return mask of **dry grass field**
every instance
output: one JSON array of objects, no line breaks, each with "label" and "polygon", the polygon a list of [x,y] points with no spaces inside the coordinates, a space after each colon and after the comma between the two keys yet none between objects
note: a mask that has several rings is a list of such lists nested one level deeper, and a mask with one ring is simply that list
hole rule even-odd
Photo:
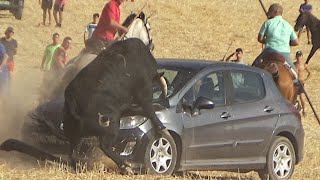
[{"label": "dry grass field", "polygon": [[[201,59],[220,60],[225,54],[230,44],[229,54],[238,47],[243,47],[245,61],[250,64],[261,50],[261,46],[256,40],[257,34],[261,25],[266,18],[258,0],[150,0],[144,11],[148,14],[154,14],[150,20],[155,47],[154,56],[159,57],[192,58]],[[18,54],[15,58],[16,62],[15,75],[11,85],[10,94],[11,103],[7,107],[0,106],[0,142],[10,137],[18,137],[24,114],[33,109],[37,104],[38,91],[43,74],[39,69],[41,59],[45,46],[50,43],[52,33],[59,32],[62,38],[66,36],[71,36],[73,40],[73,46],[69,53],[70,58],[76,56],[83,46],[83,31],[85,26],[91,19],[93,13],[100,12],[107,0],[68,0],[64,14],[65,20],[60,29],[53,26],[37,26],[42,20],[42,11],[37,0],[26,0],[23,19],[17,20],[8,12],[0,10],[0,35],[9,25],[15,28],[14,38],[19,42]],[[140,175],[134,176],[122,176],[112,169],[108,172],[100,172],[99,168],[83,173],[76,173],[60,170],[59,166],[39,163],[34,159],[17,153],[0,152],[0,179],[121,179],[218,179],[222,180],[231,179],[258,179],[257,173],[251,172],[245,174],[211,171],[213,172],[194,172],[183,177],[168,177]],[[307,106],[307,116],[302,118],[305,131],[305,157],[301,164],[297,165],[292,179],[300,180],[305,179],[315,180],[320,178],[320,127],[313,115],[311,108]],[[320,52],[317,52],[309,64],[312,75],[310,80],[306,85],[306,89],[317,112],[320,113],[320,84]],[[267,8],[271,3],[278,2],[284,6],[284,18],[293,25],[298,13],[298,8],[302,0],[281,0],[275,1],[263,0]],[[128,2],[122,5],[122,19],[131,11],[138,12],[147,0],[136,0],[135,3]],[[306,33],[301,36],[299,46],[292,48],[292,59],[296,50],[302,50],[306,57],[311,46],[307,44]],[[320,1],[310,0],[314,8],[313,13],[320,18]]]}]

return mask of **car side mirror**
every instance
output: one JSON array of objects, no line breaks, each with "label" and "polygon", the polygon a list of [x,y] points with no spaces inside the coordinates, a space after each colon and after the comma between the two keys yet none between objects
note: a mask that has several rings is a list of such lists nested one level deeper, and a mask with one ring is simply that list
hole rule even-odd
[{"label": "car side mirror", "polygon": [[212,109],[216,106],[215,105],[210,99],[200,96],[201,97],[198,97],[193,106],[192,115],[198,115],[200,114],[200,110],[203,109]]}]

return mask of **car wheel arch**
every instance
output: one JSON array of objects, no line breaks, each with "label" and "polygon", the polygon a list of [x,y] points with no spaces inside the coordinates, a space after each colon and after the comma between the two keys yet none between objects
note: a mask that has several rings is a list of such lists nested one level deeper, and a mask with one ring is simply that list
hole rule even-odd
[{"label": "car wheel arch", "polygon": [[[291,178],[292,174],[293,175],[296,163],[296,157],[295,148],[291,140],[283,134],[282,135],[281,133],[276,136],[274,136],[272,142],[269,147],[268,154],[266,158],[267,161],[265,166],[264,169],[258,170],[259,177],[263,180],[272,179],[278,179],[277,175],[278,176],[289,176],[287,177],[281,177],[281,179],[286,179]],[[271,166],[284,166],[283,164],[288,163],[286,162],[280,162],[283,160],[288,162],[291,158],[293,161],[291,165],[292,166],[288,166],[287,165],[288,169],[277,168]],[[282,174],[278,175],[279,171],[287,171],[288,174]],[[290,156],[290,154],[292,153],[287,154],[287,150],[289,152],[294,152],[294,156]],[[281,150],[280,151],[281,146],[286,149]],[[290,158],[286,160],[285,156],[286,158],[286,156],[290,157]],[[274,153],[278,153],[276,157]],[[275,173],[275,171],[273,168],[277,169]],[[284,155],[285,157],[280,157]],[[278,152],[283,152],[281,153]],[[272,159],[269,158],[271,157]]]},{"label": "car wheel arch", "polygon": [[[298,157],[299,152],[298,152],[299,150],[296,139],[295,138],[293,134],[287,131],[284,131],[279,133],[278,132],[277,136],[284,137],[288,139],[289,139],[289,140],[292,144],[294,148],[295,152],[295,156]],[[296,158],[296,160],[295,164],[297,164],[298,160],[298,158]]]},{"label": "car wheel arch", "polygon": [[178,171],[179,167],[180,169],[180,164],[182,157],[182,143],[181,136],[176,133],[176,132],[169,130],[170,135],[172,136],[175,142],[177,150],[178,153],[176,166],[174,171]]},{"label": "car wheel arch", "polygon": [[[145,168],[145,170],[147,174],[170,175],[175,172],[177,166],[178,154],[178,149],[176,142],[179,142],[175,139],[173,134],[176,134],[171,131],[169,134],[163,132],[161,138],[159,137],[151,136],[148,143],[145,145],[147,145],[144,150],[144,155],[143,160]],[[168,166],[166,166],[166,170],[162,172],[157,172],[153,167],[155,162],[158,165],[159,162],[161,165],[163,162],[161,163],[161,159],[162,157],[167,155],[161,154],[164,152],[162,148],[165,146],[159,144],[160,140],[160,139],[162,139],[161,141],[163,141],[167,143],[171,143],[169,144],[171,150],[168,150],[171,152],[172,158],[170,163],[175,163]],[[150,162],[150,152],[153,152],[153,157],[158,156],[161,158],[157,160],[156,159],[152,159],[157,161],[154,161]],[[158,145],[154,146],[154,143],[159,143]],[[159,155],[154,155],[155,151],[157,154],[160,153]],[[164,168],[163,164],[159,168]]]}]

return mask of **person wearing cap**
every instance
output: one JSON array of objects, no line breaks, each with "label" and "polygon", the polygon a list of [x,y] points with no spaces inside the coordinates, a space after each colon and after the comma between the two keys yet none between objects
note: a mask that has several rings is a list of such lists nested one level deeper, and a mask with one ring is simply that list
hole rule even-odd
[{"label": "person wearing cap", "polygon": [[[297,71],[298,77],[299,80],[302,85],[304,85],[306,81],[310,78],[311,74],[311,73],[308,68],[308,65],[303,62],[303,55],[302,51],[297,51],[296,54],[296,61],[294,63],[295,66]],[[299,97],[302,109],[302,114],[305,115],[305,103],[302,95],[300,91],[299,96]]]},{"label": "person wearing cap", "polygon": [[8,55],[7,67],[9,72],[9,76],[10,80],[12,78],[15,64],[14,61],[14,55],[18,54],[17,53],[18,44],[16,40],[13,38],[12,37],[14,34],[14,30],[12,27],[8,27],[5,32],[5,36],[1,38],[0,37],[0,42],[3,44],[6,49],[6,51]]},{"label": "person wearing cap", "polygon": [[257,40],[261,43],[265,45],[265,46],[261,54],[254,60],[253,65],[257,65],[261,60],[266,53],[271,52],[277,52],[281,54],[285,59],[287,63],[291,68],[291,72],[295,75],[295,67],[290,57],[290,46],[298,46],[298,39],[296,34],[293,28],[287,21],[282,18],[283,9],[281,5],[277,3],[270,5],[267,14],[269,19],[264,22],[259,31]]},{"label": "person wearing cap", "polygon": [[84,32],[84,42],[86,42],[86,39],[90,39],[92,35],[92,34],[96,27],[98,23],[99,19],[99,13],[94,13],[93,16],[93,21],[87,24],[87,25]]},{"label": "person wearing cap", "polygon": [[53,5],[53,0],[39,0],[39,4],[41,4],[41,7],[43,11],[43,20],[42,25],[45,25],[47,14],[48,12],[48,19],[49,23],[48,23],[50,26],[51,22],[52,10],[51,12]]},{"label": "person wearing cap", "polygon": [[[312,11],[312,6],[313,5],[309,4],[308,0],[304,0],[304,3],[301,4],[299,8],[299,12],[302,13],[307,11],[310,12]],[[308,44],[311,44],[310,37],[310,30],[307,26],[306,28],[307,36]],[[301,34],[301,30],[303,29],[299,29],[298,32],[298,38],[299,38]]]},{"label": "person wearing cap", "polygon": [[[121,32],[126,33],[128,32],[128,28],[121,25],[120,22],[120,5],[127,0],[110,0],[104,7],[101,14],[100,19],[96,28],[92,36],[94,38],[106,40],[114,40],[115,38],[115,34],[120,31]],[[135,0],[131,0],[132,2]]]},{"label": "person wearing cap", "polygon": [[[226,59],[225,61],[230,62],[238,63],[242,64],[246,64],[242,61],[243,53],[243,52],[242,48],[238,48],[234,51],[236,52],[231,53]],[[235,55],[235,59],[232,59],[231,61],[232,56],[233,58]]]}]

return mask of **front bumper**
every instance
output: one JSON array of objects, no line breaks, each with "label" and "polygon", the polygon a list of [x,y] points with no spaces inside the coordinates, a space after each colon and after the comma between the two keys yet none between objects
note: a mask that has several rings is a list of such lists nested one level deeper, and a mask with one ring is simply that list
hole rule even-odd
[{"label": "front bumper", "polygon": [[150,120],[148,120],[139,126],[133,129],[121,129],[118,136],[116,147],[115,147],[122,159],[123,159],[135,170],[141,170],[143,167],[144,157],[147,144],[148,143],[150,138],[154,136],[154,130],[152,129],[152,125]]}]

